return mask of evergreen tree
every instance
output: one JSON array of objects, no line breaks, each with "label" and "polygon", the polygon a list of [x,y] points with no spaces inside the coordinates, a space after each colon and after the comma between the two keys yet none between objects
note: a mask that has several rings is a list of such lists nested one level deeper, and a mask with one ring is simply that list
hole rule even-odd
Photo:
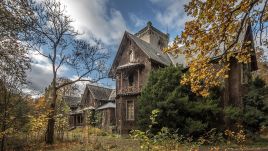
[{"label": "evergreen tree", "polygon": [[268,87],[265,86],[265,81],[261,79],[258,77],[256,77],[254,81],[250,84],[249,91],[245,97],[243,98],[244,104],[244,114],[243,118],[244,124],[249,131],[254,132],[259,132],[261,126],[267,126],[268,124],[268,102],[264,100],[267,99],[268,93]]},{"label": "evergreen tree", "polygon": [[[211,129],[220,127],[221,118],[220,117],[221,109],[219,106],[219,99],[218,95],[219,91],[213,90],[210,97],[203,98],[192,93],[189,87],[184,85],[180,85],[180,81],[183,73],[181,68],[175,67],[169,67],[160,69],[151,73],[149,77],[148,82],[142,92],[138,102],[139,102],[138,123],[140,129],[144,130],[148,129],[148,125],[152,125],[151,129],[152,133],[158,132],[162,127],[166,127],[183,135],[194,136],[198,136]],[[154,109],[158,109],[159,113],[155,120],[157,123],[151,123],[150,116]]]},{"label": "evergreen tree", "polygon": [[232,123],[239,123],[243,124],[248,133],[252,136],[257,133],[259,133],[262,126],[267,126],[268,124],[268,103],[267,105],[268,88],[265,83],[266,82],[258,77],[256,77],[249,85],[248,89],[248,93],[243,98],[244,107],[243,109],[236,107],[231,106],[226,108],[224,111],[225,115],[230,119]]}]

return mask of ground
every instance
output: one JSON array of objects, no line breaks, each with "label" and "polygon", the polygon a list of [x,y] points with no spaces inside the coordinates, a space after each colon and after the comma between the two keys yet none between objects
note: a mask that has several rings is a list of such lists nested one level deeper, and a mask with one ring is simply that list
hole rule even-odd
[{"label": "ground", "polygon": [[[140,141],[132,139],[128,136],[121,136],[105,132],[95,128],[89,128],[88,138],[86,138],[84,129],[79,128],[69,132],[65,135],[65,139],[62,143],[58,142],[51,146],[48,146],[44,144],[39,144],[32,147],[28,150],[47,151],[143,151],[140,147]],[[196,149],[196,145],[189,143],[191,144],[178,144],[178,151],[190,150],[194,148],[199,151],[208,151],[206,150],[215,151],[227,149],[229,151],[237,150],[242,150],[236,145],[220,145],[212,147],[210,146],[201,146]],[[245,146],[244,150],[249,151],[268,151],[268,140],[266,137],[255,142],[250,142]],[[169,151],[174,150],[166,146],[163,148],[157,149],[157,151],[164,150],[162,149]],[[85,140],[88,140],[87,143],[85,143]]]}]

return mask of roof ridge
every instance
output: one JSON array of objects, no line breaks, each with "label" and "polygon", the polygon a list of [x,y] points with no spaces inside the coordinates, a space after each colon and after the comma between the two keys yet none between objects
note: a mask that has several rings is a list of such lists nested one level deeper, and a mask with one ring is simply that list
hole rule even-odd
[{"label": "roof ridge", "polygon": [[86,84],[86,86],[92,86],[106,89],[114,90],[116,89],[106,87],[104,86],[96,85],[90,84]]},{"label": "roof ridge", "polygon": [[141,34],[146,31],[146,30],[150,28],[155,31],[162,35],[169,37],[169,34],[167,33],[165,33],[161,31],[155,27],[153,26],[151,21],[148,21],[146,26],[140,30],[136,33],[133,35],[137,36]]}]

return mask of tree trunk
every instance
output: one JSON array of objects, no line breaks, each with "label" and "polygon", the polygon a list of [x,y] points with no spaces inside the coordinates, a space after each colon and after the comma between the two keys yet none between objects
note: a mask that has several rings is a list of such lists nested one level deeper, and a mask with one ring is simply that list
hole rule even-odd
[{"label": "tree trunk", "polygon": [[5,136],[3,136],[1,140],[1,151],[4,151],[5,140]]},{"label": "tree trunk", "polygon": [[52,89],[52,98],[51,102],[52,102],[50,107],[51,109],[51,111],[48,118],[49,118],[48,121],[47,129],[46,134],[46,139],[45,137],[46,144],[53,144],[54,142],[54,134],[55,120],[54,116],[55,112],[55,106],[57,97],[55,80],[53,80]]},{"label": "tree trunk", "polygon": [[[8,93],[6,89],[6,88],[3,89],[4,97],[4,112],[3,110],[4,114],[2,121],[2,132],[5,132],[6,128],[6,124],[7,112],[7,102],[8,96],[7,92]],[[6,136],[5,133],[2,137],[1,142],[1,151],[4,151],[5,149],[5,140]]]}]

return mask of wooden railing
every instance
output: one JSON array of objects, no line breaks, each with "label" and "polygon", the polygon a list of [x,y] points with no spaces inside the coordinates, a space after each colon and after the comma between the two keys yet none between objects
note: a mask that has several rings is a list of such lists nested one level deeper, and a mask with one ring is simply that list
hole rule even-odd
[{"label": "wooden railing", "polygon": [[136,94],[141,92],[141,85],[137,86],[139,85],[134,85],[130,86],[124,87],[120,89],[118,89],[117,93],[121,95],[127,94],[125,95],[130,94]]}]

